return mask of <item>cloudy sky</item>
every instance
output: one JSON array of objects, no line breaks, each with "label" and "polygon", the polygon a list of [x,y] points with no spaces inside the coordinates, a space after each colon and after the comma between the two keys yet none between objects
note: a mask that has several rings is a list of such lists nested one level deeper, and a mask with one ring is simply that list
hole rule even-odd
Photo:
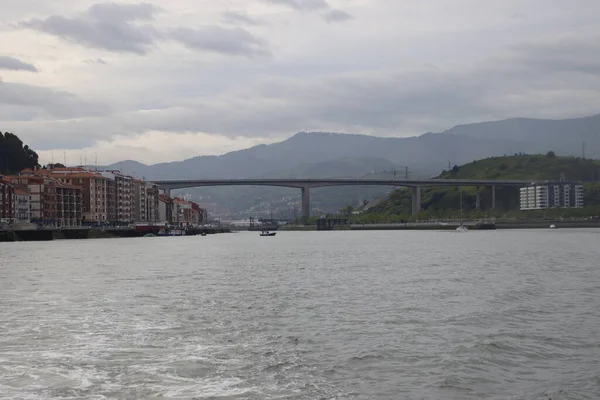
[{"label": "cloudy sky", "polygon": [[14,132],[39,152],[42,162],[57,161],[76,164],[85,156],[89,164],[96,153],[100,165],[129,158],[151,163],[225,152],[283,139],[301,130],[361,133],[383,136],[407,136],[450,128],[455,124],[513,117],[563,118],[598,114],[600,103],[600,0],[231,0],[176,0],[148,2],[98,2],[83,0],[1,0],[0,5],[0,130]]}]

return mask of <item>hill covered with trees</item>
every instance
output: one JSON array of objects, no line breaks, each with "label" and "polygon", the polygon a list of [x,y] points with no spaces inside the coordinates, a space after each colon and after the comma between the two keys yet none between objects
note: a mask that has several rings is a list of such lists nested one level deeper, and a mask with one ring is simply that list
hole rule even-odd
[{"label": "hill covered with trees", "polygon": [[[492,211],[492,193],[489,187],[447,187],[422,188],[422,212],[416,217],[411,216],[411,190],[401,189],[393,191],[387,199],[357,215],[353,215],[352,219],[357,222],[384,222],[415,219],[444,218],[456,218],[459,214],[461,203],[461,191],[463,199],[462,203],[466,218],[504,217],[511,218],[520,218],[535,217],[544,212],[558,215],[575,216],[581,214],[600,213],[600,161],[573,157],[558,157],[552,151],[544,155],[534,155],[518,154],[513,156],[493,157],[476,161],[460,166],[455,166],[449,171],[444,171],[436,178],[441,179],[482,179],[499,180],[506,179],[540,181],[550,180],[555,181],[562,180],[583,182],[585,187],[584,202],[586,206],[583,210],[562,209],[530,212],[519,212],[519,188],[496,187],[496,209]],[[479,190],[480,206],[477,210],[476,198]],[[343,212],[350,213],[345,208]]]},{"label": "hill covered with trees", "polygon": [[0,132],[0,174],[8,175],[17,173],[27,168],[32,168],[39,166],[38,161],[38,155],[34,150],[30,149],[28,145],[24,145],[17,135],[8,132],[4,133]]}]

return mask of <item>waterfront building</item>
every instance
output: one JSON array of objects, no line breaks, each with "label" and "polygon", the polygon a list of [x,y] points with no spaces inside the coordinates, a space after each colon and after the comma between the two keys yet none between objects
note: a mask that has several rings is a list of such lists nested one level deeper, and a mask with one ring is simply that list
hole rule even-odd
[{"label": "waterfront building", "polygon": [[109,179],[94,171],[89,171],[81,167],[74,167],[70,168],[58,168],[51,170],[50,176],[55,178],[64,183],[80,188],[82,196],[82,218],[85,224],[104,224],[111,221],[108,210],[109,200]]},{"label": "waterfront building", "polygon": [[15,206],[16,204],[15,213],[15,222],[20,223],[29,223],[31,219],[30,214],[30,205],[29,194],[27,191],[19,189],[15,189]]},{"label": "waterfront building", "polygon": [[135,179],[133,182],[134,204],[134,217],[136,222],[142,222],[155,223],[159,221],[158,205],[159,199],[159,189],[157,185],[153,183]]},{"label": "waterfront building", "polygon": [[571,183],[544,183],[533,183],[527,187],[520,188],[520,210],[535,210],[551,208],[581,208],[584,206],[583,193],[583,185]]},{"label": "waterfront building", "polygon": [[146,198],[146,205],[147,221],[152,223],[156,223],[160,220],[159,215],[159,186],[151,182],[145,182]]},{"label": "waterfront building", "polygon": [[180,198],[173,198],[174,209],[174,213],[173,215],[175,219],[174,223],[179,226],[183,227],[190,226],[197,226],[202,224],[205,211],[196,203]]},{"label": "waterfront building", "polygon": [[15,215],[15,188],[13,184],[9,181],[5,180],[0,177],[0,223],[6,224],[14,221]]},{"label": "waterfront building", "polygon": [[72,227],[80,225],[82,218],[82,189],[73,185],[68,184],[54,178],[45,172],[38,173],[30,171],[26,171],[22,175],[11,177],[11,183],[17,188],[27,193],[29,197],[30,221],[40,225],[64,227]]},{"label": "waterfront building", "polygon": [[133,180],[135,178],[121,174],[120,171],[112,170],[104,171],[100,174],[114,182],[114,186],[110,190],[110,191],[114,190],[114,217],[113,221],[119,224],[129,224],[135,222],[134,188]]},{"label": "waterfront building", "polygon": [[174,220],[173,221],[174,207],[173,200],[168,196],[164,194],[160,194],[158,197],[159,202],[158,205],[158,210],[159,220],[161,224],[173,224]]}]

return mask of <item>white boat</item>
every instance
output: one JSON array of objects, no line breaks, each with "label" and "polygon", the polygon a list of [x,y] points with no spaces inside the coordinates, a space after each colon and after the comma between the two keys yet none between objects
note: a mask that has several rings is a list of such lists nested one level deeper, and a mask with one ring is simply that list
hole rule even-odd
[{"label": "white boat", "polygon": [[550,227],[550,229],[554,229],[557,227],[553,224],[551,224]]},{"label": "white boat", "polygon": [[455,231],[460,232],[467,232],[468,230],[467,226],[461,225],[455,229],[457,230]]}]

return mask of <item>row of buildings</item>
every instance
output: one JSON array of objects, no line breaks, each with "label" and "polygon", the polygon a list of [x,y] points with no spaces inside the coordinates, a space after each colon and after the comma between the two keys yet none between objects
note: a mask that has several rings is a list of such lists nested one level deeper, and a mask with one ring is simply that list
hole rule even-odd
[{"label": "row of buildings", "polygon": [[196,203],[178,198],[171,198],[161,193],[156,184],[125,175],[115,170],[103,171],[91,170],[81,167],[67,167],[69,168],[27,169],[17,175],[9,176],[0,176],[0,224],[20,224],[31,223],[39,225],[63,227],[90,226],[121,226],[134,224],[143,225],[172,225],[185,226],[202,224],[206,218],[206,212]]},{"label": "row of buildings", "polygon": [[552,208],[582,208],[584,205],[584,189],[583,185],[570,183],[559,183],[533,183],[527,187],[520,188],[520,210],[536,210]]}]

